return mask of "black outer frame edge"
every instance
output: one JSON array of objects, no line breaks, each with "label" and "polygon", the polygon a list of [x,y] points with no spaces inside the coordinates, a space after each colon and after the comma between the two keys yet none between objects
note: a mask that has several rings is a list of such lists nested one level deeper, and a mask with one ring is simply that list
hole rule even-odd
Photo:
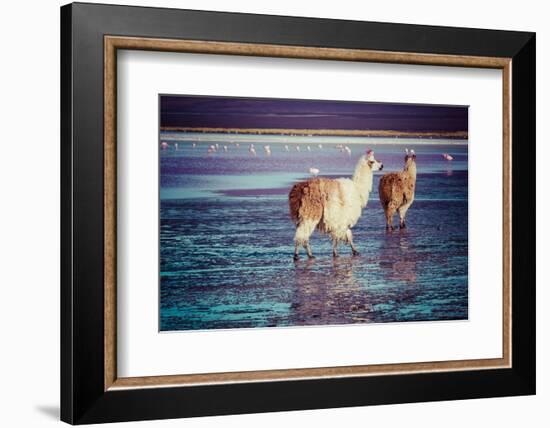
[{"label": "black outer frame edge", "polygon": [[75,422],[73,412],[73,378],[72,321],[73,317],[72,280],[72,126],[72,48],[72,10],[70,6],[61,7],[60,14],[61,31],[60,36],[60,86],[61,90],[60,95],[60,132],[61,136],[60,149],[60,184],[61,188],[60,199],[60,229],[61,233],[60,244],[60,276],[61,280],[60,323],[61,330],[60,339],[60,414],[61,420],[71,423]]},{"label": "black outer frame edge", "polygon": [[380,376],[368,378],[347,378],[278,382],[269,382],[229,385],[109,391],[93,405],[77,423],[98,423],[207,416],[332,408],[437,401],[529,395],[535,392],[514,369],[495,370]]},{"label": "black outer frame edge", "polygon": [[[307,409],[535,394],[535,263],[534,259],[535,119],[535,36],[531,33],[344,21],[135,7],[75,4],[62,7],[61,82],[62,125],[61,172],[62,252],[61,419],[75,424]],[[513,368],[508,369],[347,378],[268,382],[226,385],[103,391],[103,145],[96,142],[103,141],[103,38],[105,34],[151,37],[354,48],[471,55],[513,57],[513,140],[522,144],[512,144],[514,165],[530,165],[522,173],[513,175],[513,267]]]},{"label": "black outer frame edge", "polygon": [[[84,3],[71,3],[76,10],[97,26],[96,31],[105,30],[105,34],[134,37],[169,38],[195,40],[226,41],[248,43],[261,43],[299,46],[368,49],[383,51],[396,51],[395,46],[400,45],[399,52],[427,53],[503,57],[513,57],[522,47],[533,33],[527,32],[454,27],[317,18],[181,9]],[[162,30],[156,24],[162,20]],[[204,25],[205,20],[209,22],[209,26]],[[153,19],[147,18],[154,15]]]},{"label": "black outer frame edge", "polygon": [[533,33],[527,42],[512,60],[512,225],[512,357],[513,366],[534,395],[536,389],[536,214],[536,35]]}]

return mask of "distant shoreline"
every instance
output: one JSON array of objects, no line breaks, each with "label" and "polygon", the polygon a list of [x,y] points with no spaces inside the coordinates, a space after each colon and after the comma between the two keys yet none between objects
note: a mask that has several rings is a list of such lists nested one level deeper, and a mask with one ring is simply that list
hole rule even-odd
[{"label": "distant shoreline", "polygon": [[312,136],[335,136],[358,137],[374,137],[397,138],[427,138],[464,140],[468,139],[468,131],[434,131],[420,132],[388,130],[351,130],[329,129],[279,129],[249,128],[245,129],[237,128],[201,128],[179,127],[161,127],[160,132],[181,132],[197,134],[220,134],[249,135],[301,136],[302,137]]}]

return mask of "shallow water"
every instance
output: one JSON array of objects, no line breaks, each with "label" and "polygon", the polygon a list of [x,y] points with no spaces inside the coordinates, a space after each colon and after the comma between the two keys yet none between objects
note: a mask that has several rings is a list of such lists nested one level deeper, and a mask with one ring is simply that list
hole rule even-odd
[{"label": "shallow water", "polygon": [[[336,148],[335,141],[319,143],[313,136],[309,141],[310,152],[300,138],[300,153],[291,138],[270,141],[271,156],[266,155],[262,144],[255,143],[258,156],[249,155],[247,141],[236,148],[234,143],[219,141],[219,152],[207,155],[207,147],[216,142],[203,140],[185,141],[172,134],[161,137],[170,144],[169,150],[161,150],[160,327],[162,331],[175,330],[340,324],[344,323],[422,321],[468,319],[468,201],[467,146],[454,144],[424,144],[417,140],[388,145],[388,141],[372,139],[367,146],[375,150],[375,157],[384,164],[384,172],[377,173],[368,205],[354,230],[354,240],[362,255],[352,258],[349,248],[341,246],[339,259],[332,259],[330,239],[315,232],[310,243],[317,258],[310,260],[304,257],[296,263],[292,260],[294,227],[288,215],[287,194],[294,181],[308,178],[309,167],[319,168],[321,176],[351,176],[358,157],[368,148],[365,144],[349,144],[349,139],[340,139],[352,149],[351,157]],[[407,215],[407,229],[387,233],[382,209],[378,200],[377,183],[382,173],[402,169],[405,145],[417,152],[418,172],[416,198]],[[450,153],[455,159],[452,163],[442,159],[441,153]],[[228,152],[223,151],[223,144],[228,144]],[[289,144],[289,152],[284,151],[284,144]]]}]

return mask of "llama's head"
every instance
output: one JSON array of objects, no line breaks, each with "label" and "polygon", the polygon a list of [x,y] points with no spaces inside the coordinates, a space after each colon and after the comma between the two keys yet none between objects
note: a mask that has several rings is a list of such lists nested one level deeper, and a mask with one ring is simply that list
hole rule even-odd
[{"label": "llama's head", "polygon": [[405,160],[404,171],[409,173],[415,180],[416,178],[416,156],[415,151],[411,149],[412,150],[405,149],[406,153]]},{"label": "llama's head", "polygon": [[361,162],[366,166],[372,171],[376,171],[384,169],[383,168],[383,164],[375,159],[373,151],[369,149],[364,156],[361,157]]},{"label": "llama's head", "polygon": [[406,155],[404,161],[405,159],[405,164],[404,169],[406,170],[410,168],[411,166],[416,164],[416,155],[414,150],[412,149],[409,151],[406,147],[405,151]]},{"label": "llama's head", "polygon": [[372,150],[368,150],[365,155],[361,156],[357,164],[355,171],[353,175],[353,181],[362,189],[366,192],[372,192],[373,171],[383,170],[383,164],[377,161],[374,157],[374,153]]}]

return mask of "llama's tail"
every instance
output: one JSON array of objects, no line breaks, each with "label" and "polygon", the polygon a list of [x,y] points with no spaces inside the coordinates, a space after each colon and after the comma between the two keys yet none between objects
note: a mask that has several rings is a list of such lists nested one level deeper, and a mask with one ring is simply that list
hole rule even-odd
[{"label": "llama's tail", "polygon": [[307,182],[301,182],[294,185],[291,190],[289,194],[289,211],[291,219],[294,223],[294,224],[298,224],[300,215],[299,216],[302,199],[304,196],[304,191],[307,186]]}]

